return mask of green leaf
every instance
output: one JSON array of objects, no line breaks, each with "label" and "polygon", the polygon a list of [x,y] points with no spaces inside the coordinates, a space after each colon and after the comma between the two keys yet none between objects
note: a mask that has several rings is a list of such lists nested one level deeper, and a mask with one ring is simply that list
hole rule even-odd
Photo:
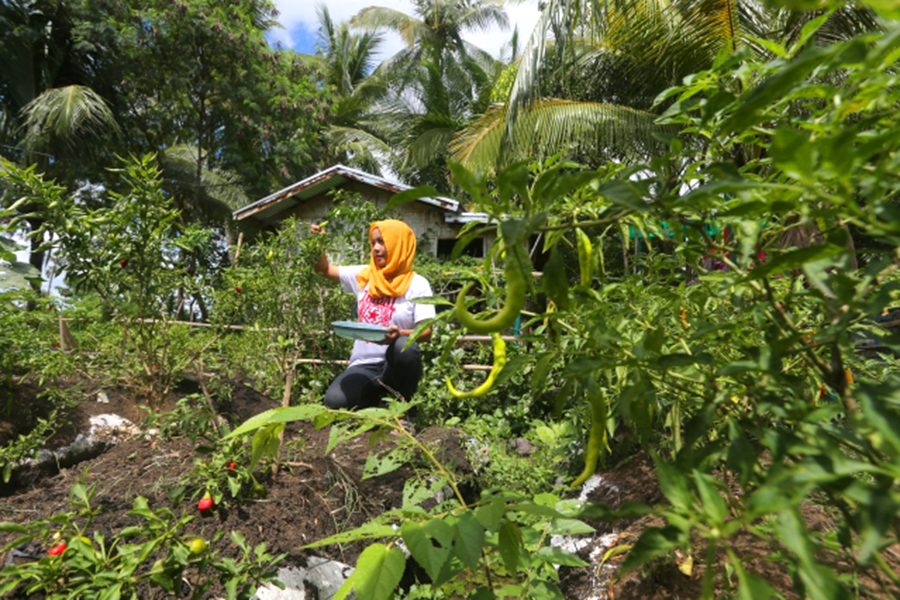
[{"label": "green leaf", "polygon": [[432,519],[421,525],[413,521],[405,521],[401,527],[400,533],[412,556],[425,570],[434,582],[439,586],[438,579],[445,563],[449,560],[453,541],[453,531],[449,524],[441,519]]},{"label": "green leaf", "polygon": [[592,533],[596,531],[593,527],[580,520],[571,518],[554,518],[551,522],[548,532],[551,535],[576,535]]},{"label": "green leaf", "polygon": [[742,131],[767,118],[766,107],[784,98],[816,68],[837,52],[837,46],[823,48],[819,47],[814,47],[804,52],[793,61],[784,66],[771,77],[751,89],[741,97],[737,109],[722,125],[722,133]]},{"label": "green leaf", "polygon": [[279,435],[285,427],[285,423],[273,423],[258,430],[254,436],[252,442],[252,451],[251,460],[248,467],[251,472],[260,459],[264,457],[273,459],[277,457],[281,442]]},{"label": "green leaf", "polygon": [[554,245],[550,252],[550,256],[542,271],[542,289],[546,295],[550,298],[559,309],[564,310],[568,309],[569,301],[569,288],[565,263],[559,250],[557,245]]},{"label": "green leaf", "polygon": [[748,277],[749,280],[756,280],[802,267],[806,263],[835,257],[847,252],[846,248],[829,245],[815,245],[802,248],[798,248],[777,256],[754,268]]},{"label": "green leaf", "polygon": [[895,457],[900,455],[900,412],[888,405],[883,399],[888,398],[896,398],[900,395],[896,386],[888,383],[877,385],[862,380],[857,386],[856,395],[862,408],[860,414],[867,424],[879,432],[884,439],[893,449]]},{"label": "green leaf", "polygon": [[519,511],[534,515],[547,517],[555,519],[563,519],[567,517],[552,507],[544,504],[540,504],[532,502],[521,502],[510,505],[509,508],[510,511]]},{"label": "green leaf", "polygon": [[490,588],[486,587],[479,587],[470,594],[467,598],[467,600],[496,600],[496,597],[494,593]]},{"label": "green leaf", "polygon": [[565,600],[565,597],[557,586],[551,582],[544,580],[539,580],[532,583],[528,592],[528,597],[535,600]]},{"label": "green leaf", "polygon": [[738,585],[737,596],[738,600],[767,600],[781,597],[765,580],[755,574],[746,572],[743,568],[740,560],[729,550],[729,555],[731,559],[731,564],[738,578]]},{"label": "green leaf", "polygon": [[532,357],[527,355],[517,355],[508,360],[506,364],[497,377],[494,383],[494,389],[499,389],[514,376],[532,363]]},{"label": "green leaf", "polygon": [[0,263],[0,289],[22,289],[26,288],[30,285],[29,281],[35,279],[40,280],[40,272],[34,267],[28,263],[16,261],[12,261],[6,264]]},{"label": "green leaf", "polygon": [[481,562],[482,553],[485,537],[484,527],[480,524],[472,511],[466,511],[460,515],[456,525],[458,533],[454,546],[455,555],[460,559],[465,566],[471,569],[476,569]]},{"label": "green leaf", "polygon": [[536,398],[542,392],[551,368],[558,361],[559,357],[557,352],[553,351],[545,354],[539,358],[535,366],[532,377],[531,386],[532,393]]},{"label": "green leaf", "polygon": [[270,424],[312,419],[321,414],[328,412],[328,409],[322,405],[316,404],[305,404],[303,405],[271,409],[250,418],[237,428],[224,437],[223,439],[228,439],[245,434]]},{"label": "green leaf", "polygon": [[833,14],[833,10],[825,13],[805,23],[802,28],[799,38],[795,41],[793,54],[794,54],[805,46],[807,41],[824,25]]},{"label": "green leaf", "polygon": [[817,548],[804,523],[802,517],[796,508],[791,508],[781,514],[774,526],[781,542],[797,556],[799,564],[798,569],[798,574],[808,597],[814,600],[824,600],[845,598],[849,596],[844,587],[840,585],[835,575],[831,570],[816,562],[815,555]]},{"label": "green leaf", "polygon": [[896,20],[900,19],[900,8],[895,0],[864,0],[864,4],[867,5],[880,15],[883,19]]},{"label": "green leaf", "polygon": [[535,557],[552,564],[565,566],[582,567],[588,566],[589,564],[574,554],[557,547],[551,546],[544,546],[535,553]]},{"label": "green leaf", "polygon": [[644,531],[624,561],[620,569],[620,577],[648,562],[673,550],[681,544],[682,532],[677,528],[670,526],[663,528],[649,528]]},{"label": "green leaf", "polygon": [[374,539],[379,538],[393,538],[397,536],[397,532],[392,526],[374,522],[370,522],[356,529],[345,531],[311,543],[301,547],[301,549],[305,549],[318,547],[335,544],[344,544],[357,541]]},{"label": "green leaf", "polygon": [[714,484],[712,478],[695,470],[693,474],[694,478],[702,504],[706,514],[715,524],[723,524],[729,513],[727,506],[723,498]]},{"label": "green leaf", "polygon": [[415,506],[428,499],[435,497],[447,483],[447,477],[443,477],[435,479],[427,479],[423,480],[415,478],[408,479],[404,485],[403,494],[402,506],[405,507]]},{"label": "green leaf", "polygon": [[709,354],[704,352],[690,355],[683,353],[675,353],[661,356],[654,360],[650,360],[650,366],[654,366],[658,368],[663,369],[686,366],[696,364],[713,364],[715,359]]},{"label": "green leaf", "polygon": [[514,576],[518,568],[519,560],[521,532],[515,523],[507,520],[502,525],[499,532],[499,551],[502,560],[510,576]]},{"label": "green leaf", "polygon": [[497,531],[500,526],[503,515],[505,511],[505,503],[500,500],[495,500],[490,503],[476,508],[475,513],[476,518],[481,525],[487,530],[493,532]]},{"label": "green leaf", "polygon": [[687,478],[678,470],[660,457],[655,452],[652,455],[657,472],[658,479],[661,491],[674,507],[682,511],[689,511],[693,502],[693,496],[691,493]]},{"label": "green leaf", "polygon": [[394,471],[406,464],[409,459],[409,451],[404,448],[396,448],[385,455],[380,456],[375,454],[369,454],[363,469],[363,479],[380,476]]},{"label": "green leaf", "polygon": [[0,522],[0,532],[5,533],[19,533],[23,534],[28,532],[27,528],[22,525],[18,523],[10,522]]},{"label": "green leaf", "polygon": [[621,181],[618,180],[605,183],[600,186],[597,193],[608,199],[615,204],[636,211],[649,211],[650,205],[645,199],[642,191],[639,186],[629,181]]},{"label": "green leaf", "polygon": [[[350,579],[354,580],[352,586],[357,591],[357,597],[374,600],[389,600],[392,596],[402,577],[405,567],[405,557],[402,551],[396,547],[388,548],[381,544],[373,544],[365,549],[357,561],[356,569]],[[340,592],[334,598],[343,598]]]}]

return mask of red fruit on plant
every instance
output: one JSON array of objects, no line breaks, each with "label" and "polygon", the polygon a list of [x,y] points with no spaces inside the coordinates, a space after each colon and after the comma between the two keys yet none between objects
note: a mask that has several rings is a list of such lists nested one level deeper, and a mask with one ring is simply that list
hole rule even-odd
[{"label": "red fruit on plant", "polygon": [[226,467],[227,469],[232,470],[236,469],[236,462],[232,461],[228,463],[227,462]]},{"label": "red fruit on plant", "polygon": [[236,287],[236,292],[240,294],[242,291],[240,286]]},{"label": "red fruit on plant", "polygon": [[61,542],[61,543],[55,546],[51,547],[48,551],[48,555],[52,556],[56,556],[61,555],[66,551],[67,545],[65,542]]},{"label": "red fruit on plant", "polygon": [[126,268],[128,264],[128,260],[126,259],[119,262],[121,268]]},{"label": "red fruit on plant", "polygon": [[210,509],[214,507],[215,503],[212,498],[206,497],[208,498],[203,498],[199,500],[198,505],[198,509],[201,511],[205,511]]},{"label": "red fruit on plant", "polygon": [[54,341],[53,343],[53,347],[59,347],[59,341]]}]

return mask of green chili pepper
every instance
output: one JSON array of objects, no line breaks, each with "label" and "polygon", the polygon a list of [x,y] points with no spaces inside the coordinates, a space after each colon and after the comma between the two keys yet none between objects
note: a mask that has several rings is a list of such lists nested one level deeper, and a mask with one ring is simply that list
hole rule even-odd
[{"label": "green chili pepper", "polygon": [[506,363],[506,344],[501,335],[497,333],[492,333],[494,361],[491,370],[485,382],[476,388],[467,392],[463,391],[459,391],[455,389],[449,377],[446,378],[448,388],[451,394],[458,398],[464,398],[479,397],[488,393],[492,388],[497,377],[504,367]]},{"label": "green chili pepper", "polygon": [[587,234],[579,228],[576,228],[576,232],[580,272],[580,280],[582,285],[590,285],[593,275],[593,252],[591,240]]},{"label": "green chili pepper", "polygon": [[524,250],[514,246],[507,249],[507,257],[505,271],[507,282],[506,302],[502,309],[493,317],[483,320],[479,320],[466,310],[464,300],[473,283],[467,284],[458,295],[455,306],[457,318],[464,327],[475,334],[488,334],[498,332],[512,326],[524,306],[527,289],[525,266],[530,266],[530,260],[524,255]]},{"label": "green chili pepper", "polygon": [[605,396],[596,384],[596,380],[592,378],[587,381],[587,394],[591,407],[592,421],[585,454],[585,465],[581,474],[572,482],[571,487],[579,486],[595,473],[599,457],[603,447],[608,448],[606,421],[607,421],[607,404]]}]

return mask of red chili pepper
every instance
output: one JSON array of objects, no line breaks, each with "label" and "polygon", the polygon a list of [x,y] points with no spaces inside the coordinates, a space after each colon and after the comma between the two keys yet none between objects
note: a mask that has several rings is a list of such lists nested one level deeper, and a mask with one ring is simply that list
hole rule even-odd
[{"label": "red chili pepper", "polygon": [[215,503],[213,499],[209,497],[199,499],[198,506],[199,511],[205,511],[210,509],[214,507]]},{"label": "red chili pepper", "polygon": [[236,469],[236,462],[232,461],[228,463],[227,462],[226,467],[227,469],[232,470]]},{"label": "red chili pepper", "polygon": [[239,295],[242,291],[240,286],[239,286],[237,288],[236,286],[236,291]]},{"label": "red chili pepper", "polygon": [[815,402],[817,404],[823,400],[826,394],[826,386],[822,383],[820,383],[820,388],[818,396]]},{"label": "red chili pepper", "polygon": [[61,555],[66,551],[67,545],[65,542],[61,542],[61,543],[55,546],[51,547],[48,551],[48,555],[52,556],[56,556]]}]

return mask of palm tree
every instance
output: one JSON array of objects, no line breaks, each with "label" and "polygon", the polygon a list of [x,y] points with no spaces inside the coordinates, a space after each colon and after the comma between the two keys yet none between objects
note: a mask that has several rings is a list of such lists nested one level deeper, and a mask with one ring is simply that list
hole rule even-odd
[{"label": "palm tree", "polygon": [[[92,142],[118,130],[115,118],[104,100],[90,88],[83,85],[85,78],[81,64],[88,59],[76,49],[72,32],[74,19],[63,2],[9,0],[0,6],[0,61],[4,66],[0,71],[0,152],[11,160],[40,165],[41,170],[57,179],[71,182],[82,172],[88,158],[96,155]],[[40,273],[46,253],[39,249],[42,240],[32,239],[29,262]],[[35,212],[26,220],[33,231],[41,227],[42,220],[39,213]],[[22,207],[28,213],[35,207]]]},{"label": "palm tree", "polygon": [[386,86],[382,78],[373,74],[376,53],[384,37],[380,32],[370,31],[357,34],[352,32],[346,23],[335,25],[327,8],[320,4],[317,8],[319,27],[317,55],[313,58],[325,76],[325,81],[337,94],[331,124],[325,132],[332,159],[377,174],[381,174],[382,164],[391,153],[391,148],[385,140],[378,114],[372,112],[371,108],[386,92]]},{"label": "palm tree", "polygon": [[[743,46],[760,55],[769,54],[765,39],[788,45],[800,39],[804,25],[819,14],[773,9],[758,0],[622,0],[604,3],[576,3],[569,0],[549,0],[522,56],[516,78],[507,97],[462,132],[453,142],[452,157],[469,167],[489,171],[499,165],[531,154],[548,155],[569,147],[600,160],[633,152],[646,153],[653,150],[653,133],[660,128],[654,122],[663,107],[653,107],[656,96],[669,87],[680,84],[685,76],[709,68],[720,53],[734,53]],[[824,43],[845,38],[878,26],[871,12],[846,6],[831,15],[812,41]]]},{"label": "palm tree", "polygon": [[394,167],[409,183],[445,186],[447,179],[446,161],[449,141],[471,118],[487,109],[493,82],[504,66],[484,51],[463,40],[463,32],[475,30],[486,30],[492,26],[509,27],[502,0],[414,0],[415,14],[409,15],[390,8],[372,7],[363,10],[351,20],[351,25],[371,31],[392,30],[400,35],[407,46],[380,66],[373,75],[389,85],[378,109],[382,129],[390,141],[400,149]]}]

